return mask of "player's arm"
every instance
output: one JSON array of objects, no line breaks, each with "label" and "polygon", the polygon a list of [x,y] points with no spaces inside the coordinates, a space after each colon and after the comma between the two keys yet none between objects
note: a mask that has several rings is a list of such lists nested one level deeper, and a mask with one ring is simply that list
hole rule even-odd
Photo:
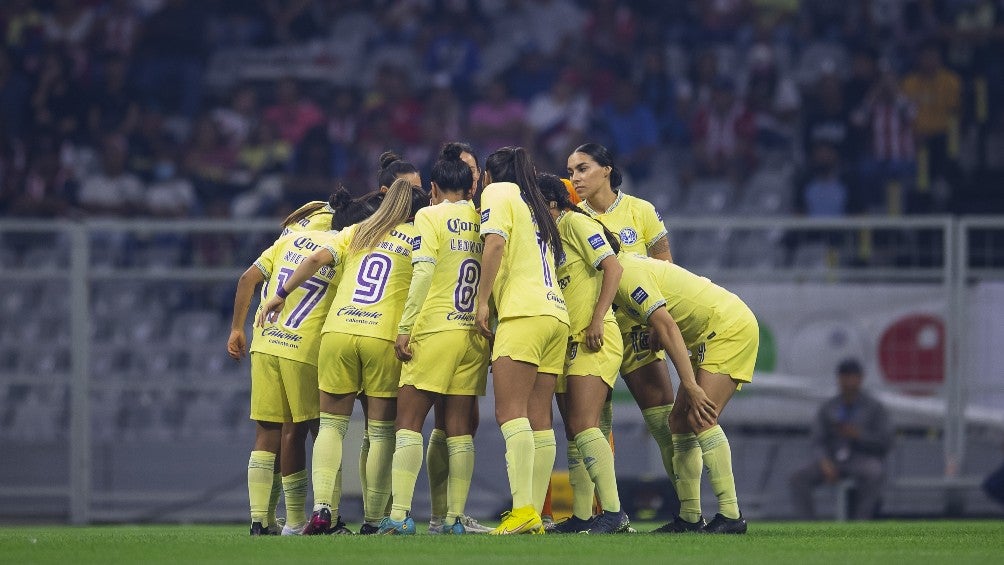
[{"label": "player's arm", "polygon": [[265,273],[256,265],[252,265],[239,278],[235,294],[231,330],[227,345],[228,354],[236,360],[243,358],[246,352],[246,338],[244,327],[253,294],[257,286],[265,280]]},{"label": "player's arm", "polygon": [[297,288],[313,275],[324,265],[334,262],[335,256],[333,252],[326,247],[322,247],[304,259],[282,285],[277,285],[276,292],[263,306],[256,322],[257,326],[262,327],[267,323],[275,322],[288,294]]},{"label": "player's arm", "polygon": [[602,272],[602,280],[600,292],[597,298],[597,303],[594,308],[591,320],[586,332],[586,346],[596,352],[603,346],[604,328],[604,319],[612,304],[617,293],[623,271],[623,268],[615,255],[609,255],[600,262],[598,267]]},{"label": "player's arm", "polygon": [[415,322],[428,295],[430,289],[435,268],[435,264],[429,261],[417,261],[413,267],[413,273],[402,317],[398,327],[398,336],[395,345],[395,353],[400,361],[409,361],[412,357],[412,352],[409,345],[411,332]]},{"label": "player's arm", "polygon": [[677,324],[664,306],[660,306],[651,313],[648,320],[650,328],[650,348],[654,351],[665,349],[681,380],[681,385],[689,396],[693,415],[701,425],[710,425],[714,423],[717,416],[717,407],[697,383],[693,367],[690,362],[689,355],[685,342]]},{"label": "player's arm", "polygon": [[477,298],[478,304],[476,318],[476,325],[482,335],[490,339],[493,335],[489,325],[489,316],[490,312],[489,303],[494,283],[501,266],[506,240],[502,235],[495,233],[487,233],[484,238],[484,247],[481,266],[481,278],[479,282]]},{"label": "player's arm", "polygon": [[655,241],[648,249],[648,255],[653,258],[668,261],[672,264],[673,260],[669,244],[667,235],[664,235]]}]

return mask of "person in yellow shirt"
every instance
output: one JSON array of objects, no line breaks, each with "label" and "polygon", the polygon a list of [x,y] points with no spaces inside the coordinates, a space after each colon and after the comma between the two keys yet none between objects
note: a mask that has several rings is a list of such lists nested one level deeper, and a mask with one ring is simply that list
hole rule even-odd
[{"label": "person in yellow shirt", "polygon": [[369,218],[340,232],[303,260],[286,281],[262,307],[257,320],[261,328],[275,323],[291,286],[298,285],[325,267],[340,266],[344,273],[323,326],[318,358],[318,387],[320,391],[320,430],[315,442],[312,466],[315,509],[303,533],[308,535],[324,533],[331,527],[332,517],[337,515],[340,493],[335,486],[342,459],[342,444],[355,399],[361,393],[368,397],[367,426],[371,444],[367,462],[366,509],[365,524],[373,528],[383,517],[390,495],[390,463],[394,448],[394,423],[400,364],[392,351],[412,274],[411,255],[417,233],[408,218],[428,202],[428,195],[403,178],[393,182],[376,212]]},{"label": "person in yellow shirt", "polygon": [[[665,225],[653,206],[647,201],[631,196],[618,189],[622,181],[621,174],[607,149],[600,144],[588,143],[577,147],[567,159],[567,171],[574,190],[583,201],[578,205],[616,235],[623,251],[637,253],[672,263],[672,259]],[[673,446],[668,417],[673,407],[674,393],[664,353],[648,349],[648,328],[632,320],[621,312],[614,312],[620,331],[624,353],[620,374],[640,409],[649,431],[659,446],[667,476],[673,481]],[[611,427],[612,407],[607,403],[601,427],[606,431]]]},{"label": "person in yellow shirt", "polygon": [[[570,334],[563,373],[559,376],[556,388],[559,409],[564,420],[568,445],[569,478],[573,489],[573,515],[549,531],[557,533],[617,533],[630,530],[630,520],[621,507],[615,476],[613,452],[605,434],[600,427],[601,412],[616,379],[623,352],[617,324],[611,307],[623,269],[615,256],[620,247],[614,235],[571,202],[564,184],[554,175],[542,174],[536,178],[558,226],[564,252],[557,264],[558,282],[565,298],[570,320]],[[600,501],[601,513],[592,518],[594,486]]]},{"label": "person in yellow shirt", "polygon": [[[481,195],[480,233],[484,243],[481,278],[477,288],[476,326],[487,339],[494,339],[491,353],[496,419],[505,438],[507,469],[513,501],[511,511],[506,513],[499,527],[490,532],[495,535],[543,532],[540,514],[556,453],[556,444],[552,427],[551,404],[557,375],[562,373],[568,334],[568,313],[556,279],[555,256],[561,256],[562,248],[557,226],[536,183],[533,163],[525,148],[505,146],[486,158],[483,182],[488,183]],[[489,326],[491,303],[495,306],[499,323],[494,333]]]},{"label": "person in yellow shirt", "polygon": [[418,233],[413,249],[413,276],[403,315],[399,324],[395,353],[403,363],[398,398],[396,445],[392,468],[393,503],[391,513],[381,524],[379,533],[412,535],[417,531],[410,514],[415,485],[423,460],[422,428],[426,417],[438,399],[442,399],[448,455],[448,507],[440,533],[467,534],[462,518],[473,472],[474,454],[472,419],[478,396],[485,394],[489,348],[487,341],[473,325],[477,286],[481,271],[480,221],[472,203],[464,197],[474,183],[471,169],[461,158],[461,148],[454,144],[446,147],[443,155],[432,167],[432,205],[419,211],[414,219]]},{"label": "person in yellow shirt", "polygon": [[[649,327],[648,347],[653,351],[665,350],[679,375],[681,383],[678,399],[670,415],[670,425],[674,447],[673,466],[676,476],[676,490],[681,503],[680,515],[657,531],[674,533],[696,531],[737,534],[746,533],[747,525],[740,512],[735,487],[729,442],[717,420],[739,386],[751,382],[759,344],[759,328],[755,316],[739,297],[725,289],[676,265],[629,252],[622,252],[619,258],[624,268],[614,303],[620,312]],[[719,502],[719,512],[706,525],[701,514],[700,491],[702,467],[708,470],[709,480]]]}]

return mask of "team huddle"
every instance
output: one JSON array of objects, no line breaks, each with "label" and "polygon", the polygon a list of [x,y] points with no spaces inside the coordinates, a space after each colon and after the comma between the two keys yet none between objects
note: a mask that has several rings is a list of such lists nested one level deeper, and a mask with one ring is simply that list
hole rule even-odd
[{"label": "team huddle", "polygon": [[[590,143],[578,147],[568,158],[568,179],[537,173],[525,148],[503,147],[487,157],[482,170],[471,146],[449,142],[433,166],[428,194],[415,167],[388,152],[382,157],[378,191],[354,199],[339,191],[326,202],[310,202],[284,220],[283,232],[238,281],[228,353],[237,360],[251,349],[251,419],[256,422],[256,438],[247,469],[252,535],[351,534],[339,514],[344,437],[357,398],[367,421],[358,465],[364,496],[362,534],[415,534],[412,503],[417,477],[425,460],[432,494],[432,515],[428,532],[433,534],[614,533],[633,531],[619,499],[611,443],[611,389],[620,376],[639,406],[681,504],[679,514],[655,532],[746,533],[747,526],[738,507],[728,439],[716,421],[735,390],[752,379],[760,334],[755,316],[736,295],[672,263],[666,228],[651,204],[617,190],[622,178],[605,147]],[[473,474],[479,396],[485,395],[490,365],[496,418],[503,436],[512,504],[497,528],[489,529],[464,513]],[[555,398],[563,421],[573,498],[572,517],[554,525],[543,521],[557,449],[551,407]],[[700,489],[703,467],[718,499],[719,511],[709,522],[701,514]],[[257,285],[262,297],[249,349],[244,325]],[[426,448],[421,427],[431,411],[436,423]],[[306,468],[307,434],[315,437],[309,480]],[[281,494],[285,499],[286,521],[281,526],[275,512]],[[667,356],[680,377],[675,395],[666,361]],[[305,505],[308,486],[312,487],[314,507],[308,518]]]}]

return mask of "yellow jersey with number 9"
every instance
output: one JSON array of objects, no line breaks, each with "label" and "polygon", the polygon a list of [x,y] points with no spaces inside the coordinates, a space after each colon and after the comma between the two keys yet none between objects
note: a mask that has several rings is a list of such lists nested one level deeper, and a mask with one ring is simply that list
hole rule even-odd
[{"label": "yellow jersey with number 9", "polygon": [[[336,264],[323,265],[313,276],[289,294],[275,324],[254,329],[250,351],[264,353],[317,366],[321,331],[338,283],[338,270]],[[307,231],[297,231],[276,240],[253,264],[267,277],[261,293],[263,303],[282,285],[304,259],[336,237],[335,232]]]},{"label": "yellow jersey with number 9", "polygon": [[[599,223],[584,214],[576,212],[563,212],[557,220],[558,227],[565,255],[558,260],[558,282],[567,305],[570,325],[570,334],[573,342],[581,342],[583,338],[582,333],[587,329],[592,317],[602,285],[603,273],[598,267],[603,260],[615,254],[606,238]],[[614,321],[614,314],[609,308],[603,320]]]},{"label": "yellow jersey with number 9", "polygon": [[567,308],[557,282],[553,252],[538,230],[529,206],[523,200],[518,185],[507,182],[495,182],[484,188],[481,204],[481,237],[491,234],[501,235],[506,241],[501,265],[492,292],[500,321],[512,318],[546,315],[554,317],[567,324],[568,320]]},{"label": "yellow jersey with number 9", "polygon": [[358,225],[349,226],[325,246],[334,256],[336,264],[341,265],[343,274],[322,330],[323,333],[336,332],[360,336],[368,336],[394,341],[398,333],[398,323],[402,315],[412,276],[412,265],[411,256],[417,232],[412,223],[402,223],[393,228],[374,248],[348,255],[347,250]]},{"label": "yellow jersey with number 9", "polygon": [[419,236],[415,240],[412,263],[428,262],[435,265],[427,297],[415,322],[412,332],[413,336],[452,330],[475,330],[474,323],[478,284],[481,276],[481,259],[484,246],[480,238],[480,224],[478,214],[470,201],[462,200],[458,202],[445,202],[419,210],[414,221]]}]

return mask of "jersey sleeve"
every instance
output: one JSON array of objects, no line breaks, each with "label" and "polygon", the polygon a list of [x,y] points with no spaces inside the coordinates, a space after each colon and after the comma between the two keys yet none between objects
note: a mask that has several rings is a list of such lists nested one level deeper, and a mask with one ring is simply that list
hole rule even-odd
[{"label": "jersey sleeve", "polygon": [[484,193],[482,198],[481,219],[481,228],[480,232],[482,239],[489,233],[497,234],[508,240],[511,234],[513,226],[513,218],[511,202],[505,191],[499,187],[489,187]]},{"label": "jersey sleeve", "polygon": [[653,205],[645,201],[642,201],[642,210],[641,227],[643,231],[646,248],[650,248],[653,245],[668,233],[661,216],[655,209]]},{"label": "jersey sleeve", "polygon": [[324,239],[320,244],[323,248],[329,251],[332,255],[333,259],[332,264],[337,265],[341,263],[344,258],[345,252],[355,231],[355,225],[354,225]]},{"label": "jersey sleeve", "polygon": [[615,303],[633,319],[643,324],[647,324],[650,315],[658,308],[666,304],[666,299],[662,294],[655,278],[650,272],[639,268],[625,268],[619,285]]},{"label": "jersey sleeve", "polygon": [[428,262],[434,265],[436,264],[440,249],[440,231],[436,229],[434,221],[427,209],[422,209],[417,214],[415,220],[415,224],[418,234],[415,238],[413,244],[412,263]]},{"label": "jersey sleeve", "polygon": [[615,255],[613,250],[603,233],[602,228],[598,222],[581,214],[573,212],[571,218],[574,222],[571,237],[571,241],[576,250],[583,259],[592,265],[594,269],[598,269],[601,262],[607,257]]},{"label": "jersey sleeve", "polygon": [[255,260],[254,264],[263,274],[266,280],[269,279],[274,269],[275,252],[279,245],[279,239],[268,248]]}]

